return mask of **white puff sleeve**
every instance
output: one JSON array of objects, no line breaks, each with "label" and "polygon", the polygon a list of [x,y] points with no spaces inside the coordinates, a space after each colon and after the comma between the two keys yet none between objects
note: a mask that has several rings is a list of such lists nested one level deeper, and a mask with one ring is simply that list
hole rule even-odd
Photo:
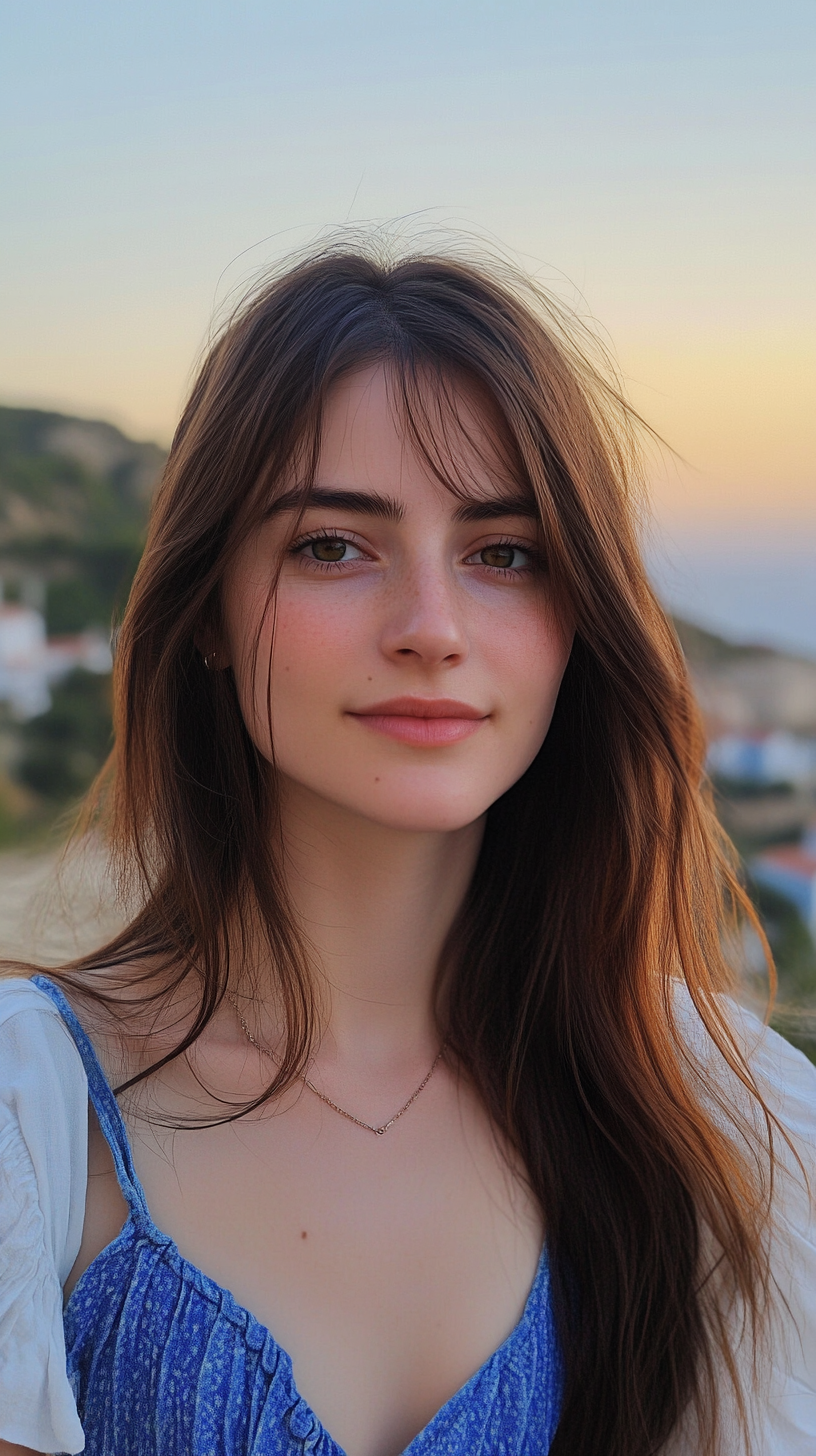
[{"label": "white puff sleeve", "polygon": [[764,1456],[812,1456],[816,1451],[816,1068],[780,1036],[743,1011],[743,1025],[753,1040],[751,1067],[768,1106],[788,1134],[804,1168],[804,1176],[792,1152],[777,1134],[775,1141],[777,1172],[775,1188],[776,1219],[771,1248],[772,1269],[780,1296],[777,1324],[772,1329],[772,1362],[767,1399],[759,1421],[758,1446]]},{"label": "white puff sleeve", "polygon": [[87,1082],[78,1051],[57,1010],[45,994],[24,979],[0,980],[0,1438],[43,1452],[81,1453],[85,1442],[67,1373],[62,1313],[62,1287],[79,1252],[83,1226],[87,1175]]},{"label": "white puff sleeve", "polygon": [[[753,1439],[752,1456],[813,1456],[816,1451],[816,1066],[749,1011],[730,1003],[730,1020],[764,1101],[790,1138],[792,1149],[777,1131],[774,1136],[774,1196],[769,1248],[771,1271],[775,1285],[774,1305],[759,1388],[753,1382],[747,1348],[736,1351]],[[696,1061],[718,1082],[733,1107],[750,1120],[762,1138],[763,1126],[753,1102],[729,1072],[717,1072],[711,1044],[684,989],[675,1002],[679,1026]],[[724,1451],[742,1456],[745,1446],[729,1408],[728,1382],[724,1375],[725,1419]],[[666,1456],[698,1456],[693,1434],[678,1432],[678,1441],[670,1441]]]}]

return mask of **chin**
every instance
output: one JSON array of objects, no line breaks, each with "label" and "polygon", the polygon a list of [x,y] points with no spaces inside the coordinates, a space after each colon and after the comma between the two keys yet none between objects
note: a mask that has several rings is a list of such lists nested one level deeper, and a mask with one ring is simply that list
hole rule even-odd
[{"label": "chin", "polygon": [[345,805],[362,818],[391,829],[417,833],[451,833],[464,829],[482,818],[489,806],[481,795],[477,800],[456,797],[446,800],[438,795],[387,795],[379,802],[369,793],[364,803]]},{"label": "chin", "polygon": [[294,808],[298,801],[309,816],[339,815],[392,830],[416,833],[455,833],[481,820],[493,802],[505,792],[510,785],[503,774],[493,793],[485,782],[487,775],[444,775],[439,773],[398,775],[384,768],[378,778],[368,767],[361,776],[349,771],[342,775],[299,775],[279,764],[290,805]]}]

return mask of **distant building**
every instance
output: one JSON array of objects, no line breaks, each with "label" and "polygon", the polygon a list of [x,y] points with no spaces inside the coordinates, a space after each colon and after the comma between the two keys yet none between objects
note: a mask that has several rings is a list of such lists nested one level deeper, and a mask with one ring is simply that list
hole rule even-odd
[{"label": "distant building", "polygon": [[752,860],[751,869],[754,879],[760,884],[765,885],[782,895],[796,906],[816,941],[816,826],[811,826],[801,844],[775,846],[768,848]]},{"label": "distant building", "polygon": [[71,637],[47,638],[45,620],[41,612],[29,606],[14,604],[0,604],[0,701],[7,702],[18,719],[25,720],[47,711],[51,703],[50,687],[79,665],[92,672],[104,674],[112,668],[110,645],[100,632],[88,631]]},{"label": "distant building", "polygon": [[709,772],[722,777],[763,785],[783,783],[804,787],[816,784],[816,738],[797,735],[785,730],[777,730],[766,733],[739,734],[729,733],[713,739],[709,745],[707,761]]}]

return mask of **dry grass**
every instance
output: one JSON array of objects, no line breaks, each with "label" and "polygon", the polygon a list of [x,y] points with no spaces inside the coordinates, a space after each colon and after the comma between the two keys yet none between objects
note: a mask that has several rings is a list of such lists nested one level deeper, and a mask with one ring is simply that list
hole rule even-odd
[{"label": "dry grass", "polygon": [[59,964],[91,949],[109,936],[122,922],[107,874],[105,857],[94,850],[84,850],[81,855],[66,860],[55,850],[31,852],[17,850],[0,853],[0,957],[33,961],[40,965]]}]

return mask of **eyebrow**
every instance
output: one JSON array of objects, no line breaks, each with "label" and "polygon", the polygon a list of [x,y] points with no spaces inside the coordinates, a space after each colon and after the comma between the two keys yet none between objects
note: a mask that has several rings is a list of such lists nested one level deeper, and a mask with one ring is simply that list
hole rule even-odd
[{"label": "eyebrow", "polygon": [[303,511],[315,507],[327,507],[375,517],[397,523],[404,517],[404,506],[397,499],[381,494],[348,489],[313,486],[306,491],[295,488],[286,492],[271,503],[266,513],[270,517],[289,510]]},{"label": "eyebrow", "polygon": [[[267,519],[289,510],[302,511],[317,507],[333,508],[398,523],[404,519],[405,509],[403,503],[393,497],[376,492],[367,492],[348,489],[314,486],[306,492],[296,488],[286,492],[271,503],[266,513]],[[538,520],[538,511],[534,502],[528,495],[510,494],[501,496],[475,497],[461,504],[454,514],[456,523],[474,523],[514,516]]]},{"label": "eyebrow", "polygon": [[455,513],[454,520],[463,523],[472,523],[508,517],[518,516],[538,521],[539,512],[533,499],[527,495],[516,494],[485,497],[475,497],[461,505]]}]

